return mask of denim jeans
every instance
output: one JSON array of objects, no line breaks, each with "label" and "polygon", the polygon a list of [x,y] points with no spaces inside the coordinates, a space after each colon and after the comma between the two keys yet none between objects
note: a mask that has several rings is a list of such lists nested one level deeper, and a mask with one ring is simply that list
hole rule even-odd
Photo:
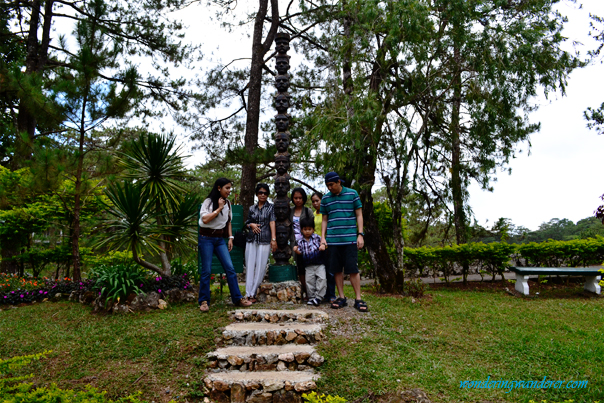
[{"label": "denim jeans", "polygon": [[202,269],[200,274],[199,303],[206,301],[209,306],[211,294],[210,290],[211,268],[213,254],[215,254],[220,262],[226,274],[228,285],[233,303],[237,304],[241,300],[242,296],[239,289],[236,273],[232,263],[228,248],[223,238],[198,235],[198,249],[201,256]]}]

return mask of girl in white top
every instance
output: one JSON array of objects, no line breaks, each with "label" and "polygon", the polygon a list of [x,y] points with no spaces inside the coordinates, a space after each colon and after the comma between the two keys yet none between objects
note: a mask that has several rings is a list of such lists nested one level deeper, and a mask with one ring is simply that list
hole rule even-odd
[{"label": "girl in white top", "polygon": [[[209,308],[211,294],[210,289],[211,268],[212,258],[215,253],[226,274],[228,285],[233,303],[238,306],[248,306],[252,303],[241,296],[237,280],[237,276],[229,254],[233,247],[233,241],[231,221],[232,213],[228,199],[232,189],[232,181],[226,178],[219,178],[215,183],[208,197],[202,204],[200,211],[198,249],[201,258],[202,268],[200,278],[199,300],[200,311],[207,312]],[[224,240],[228,235],[228,247]]]}]

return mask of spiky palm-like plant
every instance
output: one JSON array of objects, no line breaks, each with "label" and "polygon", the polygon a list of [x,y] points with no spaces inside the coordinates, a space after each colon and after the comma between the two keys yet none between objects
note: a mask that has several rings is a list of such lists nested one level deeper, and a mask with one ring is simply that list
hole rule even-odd
[{"label": "spiky palm-like plant", "polygon": [[151,219],[152,207],[148,202],[148,194],[140,185],[129,182],[116,183],[106,188],[105,193],[111,202],[107,211],[110,217],[103,222],[101,228],[106,231],[106,236],[96,247],[109,246],[118,250],[127,249],[132,250],[134,262],[148,269],[164,275],[171,274],[163,269],[149,262],[143,260],[142,256],[144,252],[157,253],[161,251],[157,244],[158,235],[166,232]]},{"label": "spiky palm-like plant", "polygon": [[[114,185],[107,188],[106,193],[112,204],[109,208],[110,219],[105,221],[104,226],[109,230],[108,237],[99,245],[109,245],[119,249],[128,248],[132,250],[134,260],[140,265],[163,275],[171,275],[170,259],[173,252],[182,252],[196,244],[196,219],[201,201],[200,195],[188,194],[179,181],[187,176],[179,148],[175,143],[175,138],[149,133],[142,133],[119,154],[120,162],[125,172],[122,177],[127,181],[122,185]],[[158,254],[161,260],[161,268],[141,258],[143,251]]]}]

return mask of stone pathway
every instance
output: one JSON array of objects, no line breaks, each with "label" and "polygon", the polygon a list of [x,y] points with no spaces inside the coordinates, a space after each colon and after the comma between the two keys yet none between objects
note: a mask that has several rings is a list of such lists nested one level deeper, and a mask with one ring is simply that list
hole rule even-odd
[{"label": "stone pathway", "polygon": [[226,346],[208,354],[209,364],[209,372],[204,381],[211,400],[220,403],[302,403],[301,394],[316,389],[316,380],[321,376],[314,370],[323,364],[324,358],[317,353],[314,346],[324,338],[323,330],[328,316],[325,312],[318,310],[299,309],[291,310],[242,309],[231,312],[234,323],[226,327],[222,335],[223,341]]}]

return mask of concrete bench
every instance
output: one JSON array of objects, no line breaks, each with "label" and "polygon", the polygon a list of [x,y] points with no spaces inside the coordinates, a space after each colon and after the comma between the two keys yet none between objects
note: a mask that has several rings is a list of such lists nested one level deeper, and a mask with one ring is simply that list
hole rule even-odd
[{"label": "concrete bench", "polygon": [[600,267],[576,267],[578,268],[568,267],[547,268],[541,267],[510,267],[509,269],[516,273],[516,277],[515,290],[525,295],[529,295],[529,291],[528,280],[530,275],[580,275],[585,276],[586,280],[584,287],[585,290],[599,294],[601,293],[601,288],[598,281],[601,279]]}]

